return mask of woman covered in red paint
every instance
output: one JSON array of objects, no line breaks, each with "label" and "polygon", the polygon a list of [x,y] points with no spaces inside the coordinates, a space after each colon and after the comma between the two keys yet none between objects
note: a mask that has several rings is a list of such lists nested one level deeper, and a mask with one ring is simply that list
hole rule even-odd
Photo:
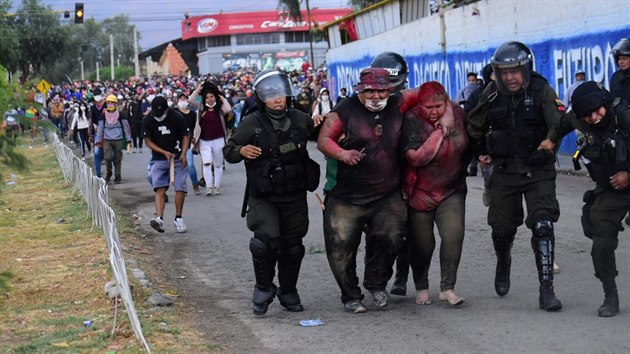
[{"label": "woman covered in red paint", "polygon": [[[434,225],[437,225],[439,234],[442,240],[440,248],[441,281],[439,299],[447,302],[456,307],[465,301],[454,293],[454,289],[464,236],[465,200],[467,192],[466,179],[466,168],[470,159],[468,152],[468,139],[465,129],[465,113],[456,102],[451,101],[443,86],[437,82],[433,81],[423,84],[420,88],[417,104],[405,114],[401,142],[407,163],[403,180],[403,192],[408,205],[409,228],[412,251],[412,264],[414,271],[414,281],[417,292],[416,303],[422,305],[430,304],[428,273],[435,244]],[[454,121],[454,126],[449,129],[444,127],[445,120]]]}]

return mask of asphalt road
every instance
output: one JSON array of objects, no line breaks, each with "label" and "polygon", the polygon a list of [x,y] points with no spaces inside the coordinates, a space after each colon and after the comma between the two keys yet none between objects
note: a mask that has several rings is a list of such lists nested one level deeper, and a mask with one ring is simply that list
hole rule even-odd
[{"label": "asphalt road", "polygon": [[[153,283],[172,282],[182,296],[175,302],[190,312],[190,319],[210,336],[221,339],[231,352],[266,352],[285,353],[306,352],[327,353],[350,352],[360,353],[373,352],[552,353],[630,353],[630,243],[627,230],[621,233],[617,259],[620,272],[618,279],[621,314],[605,319],[597,317],[597,309],[604,300],[600,282],[595,278],[590,256],[590,240],[583,236],[579,219],[583,192],[593,185],[588,177],[559,174],[557,181],[557,193],[561,208],[561,217],[556,226],[556,260],[562,270],[556,277],[556,293],[565,306],[560,313],[547,313],[538,309],[538,281],[530,240],[531,233],[523,226],[519,229],[513,251],[512,288],[507,297],[499,298],[493,288],[495,258],[486,221],[487,210],[481,203],[482,177],[469,177],[465,239],[456,292],[467,300],[460,308],[452,308],[438,300],[439,278],[438,248],[435,253],[430,274],[432,305],[422,306],[414,304],[415,292],[410,278],[407,297],[392,296],[389,307],[376,309],[370,295],[366,293],[367,313],[356,315],[343,312],[340,293],[327,263],[322,232],[322,214],[313,194],[309,194],[310,230],[304,241],[307,250],[298,286],[306,310],[301,313],[288,313],[275,300],[266,316],[257,317],[252,314],[250,302],[254,279],[248,244],[251,235],[240,215],[245,176],[243,164],[227,165],[224,177],[222,196],[190,195],[185,199],[184,216],[189,231],[185,234],[176,234],[173,223],[174,206],[171,201],[166,208],[167,232],[161,235],[149,228],[149,220],[154,214],[153,193],[146,181],[146,166],[150,155],[146,148],[143,154],[125,154],[123,164],[123,184],[110,186],[110,195],[138,216],[147,244],[155,250],[152,263],[140,267],[157,267],[166,271],[168,279],[152,279]],[[324,326],[302,327],[298,322],[305,319],[322,319]],[[362,243],[358,258],[360,278],[362,282],[364,246]],[[311,146],[311,156],[324,167],[323,156]],[[560,168],[571,169],[570,160],[562,157]]]}]

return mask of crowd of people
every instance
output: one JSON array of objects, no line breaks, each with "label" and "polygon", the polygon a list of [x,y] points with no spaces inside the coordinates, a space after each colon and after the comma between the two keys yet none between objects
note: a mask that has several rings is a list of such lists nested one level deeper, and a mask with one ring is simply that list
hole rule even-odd
[{"label": "crowd of people", "polygon": [[[525,44],[512,41],[501,44],[479,78],[476,73],[468,73],[467,85],[452,99],[440,82],[426,82],[417,88],[405,89],[408,65],[399,53],[385,52],[375,58],[370,67],[362,70],[352,97],[342,88],[337,102],[331,102],[325,67],[291,72],[241,70],[199,77],[174,77],[116,82],[66,84],[52,88],[46,114],[62,136],[71,136],[84,156],[93,152],[96,175],[101,176],[101,160],[106,161],[106,182],[122,183],[121,162],[123,153],[143,153],[143,142],[152,152],[148,178],[155,192],[156,216],[149,225],[159,232],[164,232],[165,191],[173,184],[176,194],[174,222],[177,232],[187,232],[182,215],[189,177],[196,195],[204,185],[208,196],[220,194],[224,160],[233,163],[244,161],[247,178],[244,214],[253,236],[249,242],[256,280],[252,301],[254,315],[264,315],[276,296],[288,311],[304,310],[297,286],[304,249],[302,239],[308,231],[307,191],[315,191],[319,182],[319,166],[307,155],[307,140],[312,140],[327,158],[323,208],[323,226],[328,263],[341,292],[341,300],[347,312],[360,313],[367,311],[356,270],[358,247],[364,237],[366,248],[363,288],[370,292],[378,308],[390,304],[386,286],[397,270],[390,294],[405,295],[408,272],[411,267],[418,305],[430,305],[428,271],[436,244],[435,226],[442,241],[439,254],[441,278],[438,299],[459,307],[465,300],[454,292],[465,233],[466,178],[471,160],[480,164],[485,182],[484,204],[488,206],[488,222],[496,255],[495,292],[504,297],[510,292],[511,251],[518,227],[524,223],[531,232],[531,244],[539,280],[539,308],[552,312],[563,308],[554,288],[555,224],[560,216],[556,190],[555,149],[562,137],[577,128],[583,135],[575,160],[582,158],[598,187],[585,193],[582,221],[585,235],[593,240],[591,253],[596,277],[602,282],[605,299],[598,312],[601,317],[615,316],[619,311],[615,254],[624,216],[630,207],[630,109],[630,39],[622,39],[612,49],[619,70],[613,74],[610,91],[578,73],[565,106],[545,79],[533,69],[533,53]],[[201,156],[202,170],[199,178],[193,161],[195,153]],[[277,268],[279,287],[273,284]]]}]

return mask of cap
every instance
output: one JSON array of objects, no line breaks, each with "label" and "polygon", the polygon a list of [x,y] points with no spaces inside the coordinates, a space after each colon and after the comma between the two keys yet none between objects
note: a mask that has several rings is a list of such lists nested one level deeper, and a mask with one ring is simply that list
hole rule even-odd
[{"label": "cap", "polygon": [[157,96],[152,100],[151,104],[151,108],[153,115],[154,116],[159,117],[163,115],[166,111],[168,107],[166,98],[162,96]]},{"label": "cap", "polygon": [[325,92],[326,92],[330,93],[328,89],[324,87],[322,87],[319,92],[320,95],[324,93]]},{"label": "cap", "polygon": [[577,87],[574,91],[571,97],[572,108],[577,118],[583,118],[590,115],[592,112],[605,105],[613,101],[613,97],[600,83],[593,81],[586,81]]},{"label": "cap", "polygon": [[362,92],[366,90],[389,90],[393,88],[392,84],[390,82],[389,73],[386,69],[380,68],[368,68],[361,71],[360,76],[360,81],[356,88],[357,92]]}]

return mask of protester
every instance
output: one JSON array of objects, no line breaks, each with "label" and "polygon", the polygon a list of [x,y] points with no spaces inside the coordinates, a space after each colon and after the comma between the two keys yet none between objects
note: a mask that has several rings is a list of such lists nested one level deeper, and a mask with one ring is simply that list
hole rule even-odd
[{"label": "protester", "polygon": [[84,159],[87,148],[88,153],[91,153],[91,149],[89,139],[91,135],[92,125],[91,117],[89,115],[89,110],[87,109],[87,105],[83,100],[79,104],[79,109],[72,114],[72,118],[70,126],[70,130],[74,133],[77,133],[81,151],[81,155]]},{"label": "protester", "polygon": [[[150,174],[152,186],[155,192],[156,217],[150,221],[150,226],[160,233],[165,232],[164,220],[165,197],[171,181],[175,190],[175,216],[174,223],[178,233],[185,233],[187,229],[182,216],[184,203],[187,191],[187,178],[188,174],[186,154],[190,143],[190,132],[184,118],[174,110],[168,107],[166,99],[162,96],[157,96],[152,100],[150,112],[144,117],[142,129],[146,146],[152,150]],[[174,181],[170,180],[171,161],[173,161],[173,171]]]},{"label": "protester", "polygon": [[[192,129],[196,126],[197,118],[196,112],[190,110],[188,100],[188,96],[184,93],[180,93],[177,98],[177,109],[186,121],[188,129],[192,132]],[[201,194],[200,188],[199,186],[197,173],[194,160],[194,153],[192,147],[194,143],[192,136],[190,140],[191,144],[187,151],[187,155],[188,171],[191,181],[195,195]]]},{"label": "protester", "polygon": [[324,236],[329,264],[341,291],[341,300],[346,311],[360,313],[366,310],[356,274],[356,255],[363,231],[366,225],[370,232],[366,237],[366,247],[374,247],[370,256],[366,258],[365,273],[363,286],[372,294],[376,307],[388,306],[389,298],[385,288],[392,275],[392,267],[402,242],[402,234],[407,219],[405,203],[400,194],[401,159],[399,141],[402,122],[402,114],[399,109],[400,95],[389,95],[392,88],[388,71],[381,68],[369,68],[361,71],[359,83],[355,89],[359,94],[345,100],[328,115],[319,135],[318,147],[327,157],[327,182],[325,187]]},{"label": "protester", "polygon": [[106,99],[106,109],[98,123],[98,128],[94,143],[103,148],[103,154],[106,165],[106,175],[105,180],[108,184],[113,174],[114,176],[114,183],[118,184],[122,182],[121,168],[123,155],[122,152],[127,146],[127,138],[131,136],[131,132],[127,118],[124,113],[118,110],[118,98],[114,95],[108,95]]}]

